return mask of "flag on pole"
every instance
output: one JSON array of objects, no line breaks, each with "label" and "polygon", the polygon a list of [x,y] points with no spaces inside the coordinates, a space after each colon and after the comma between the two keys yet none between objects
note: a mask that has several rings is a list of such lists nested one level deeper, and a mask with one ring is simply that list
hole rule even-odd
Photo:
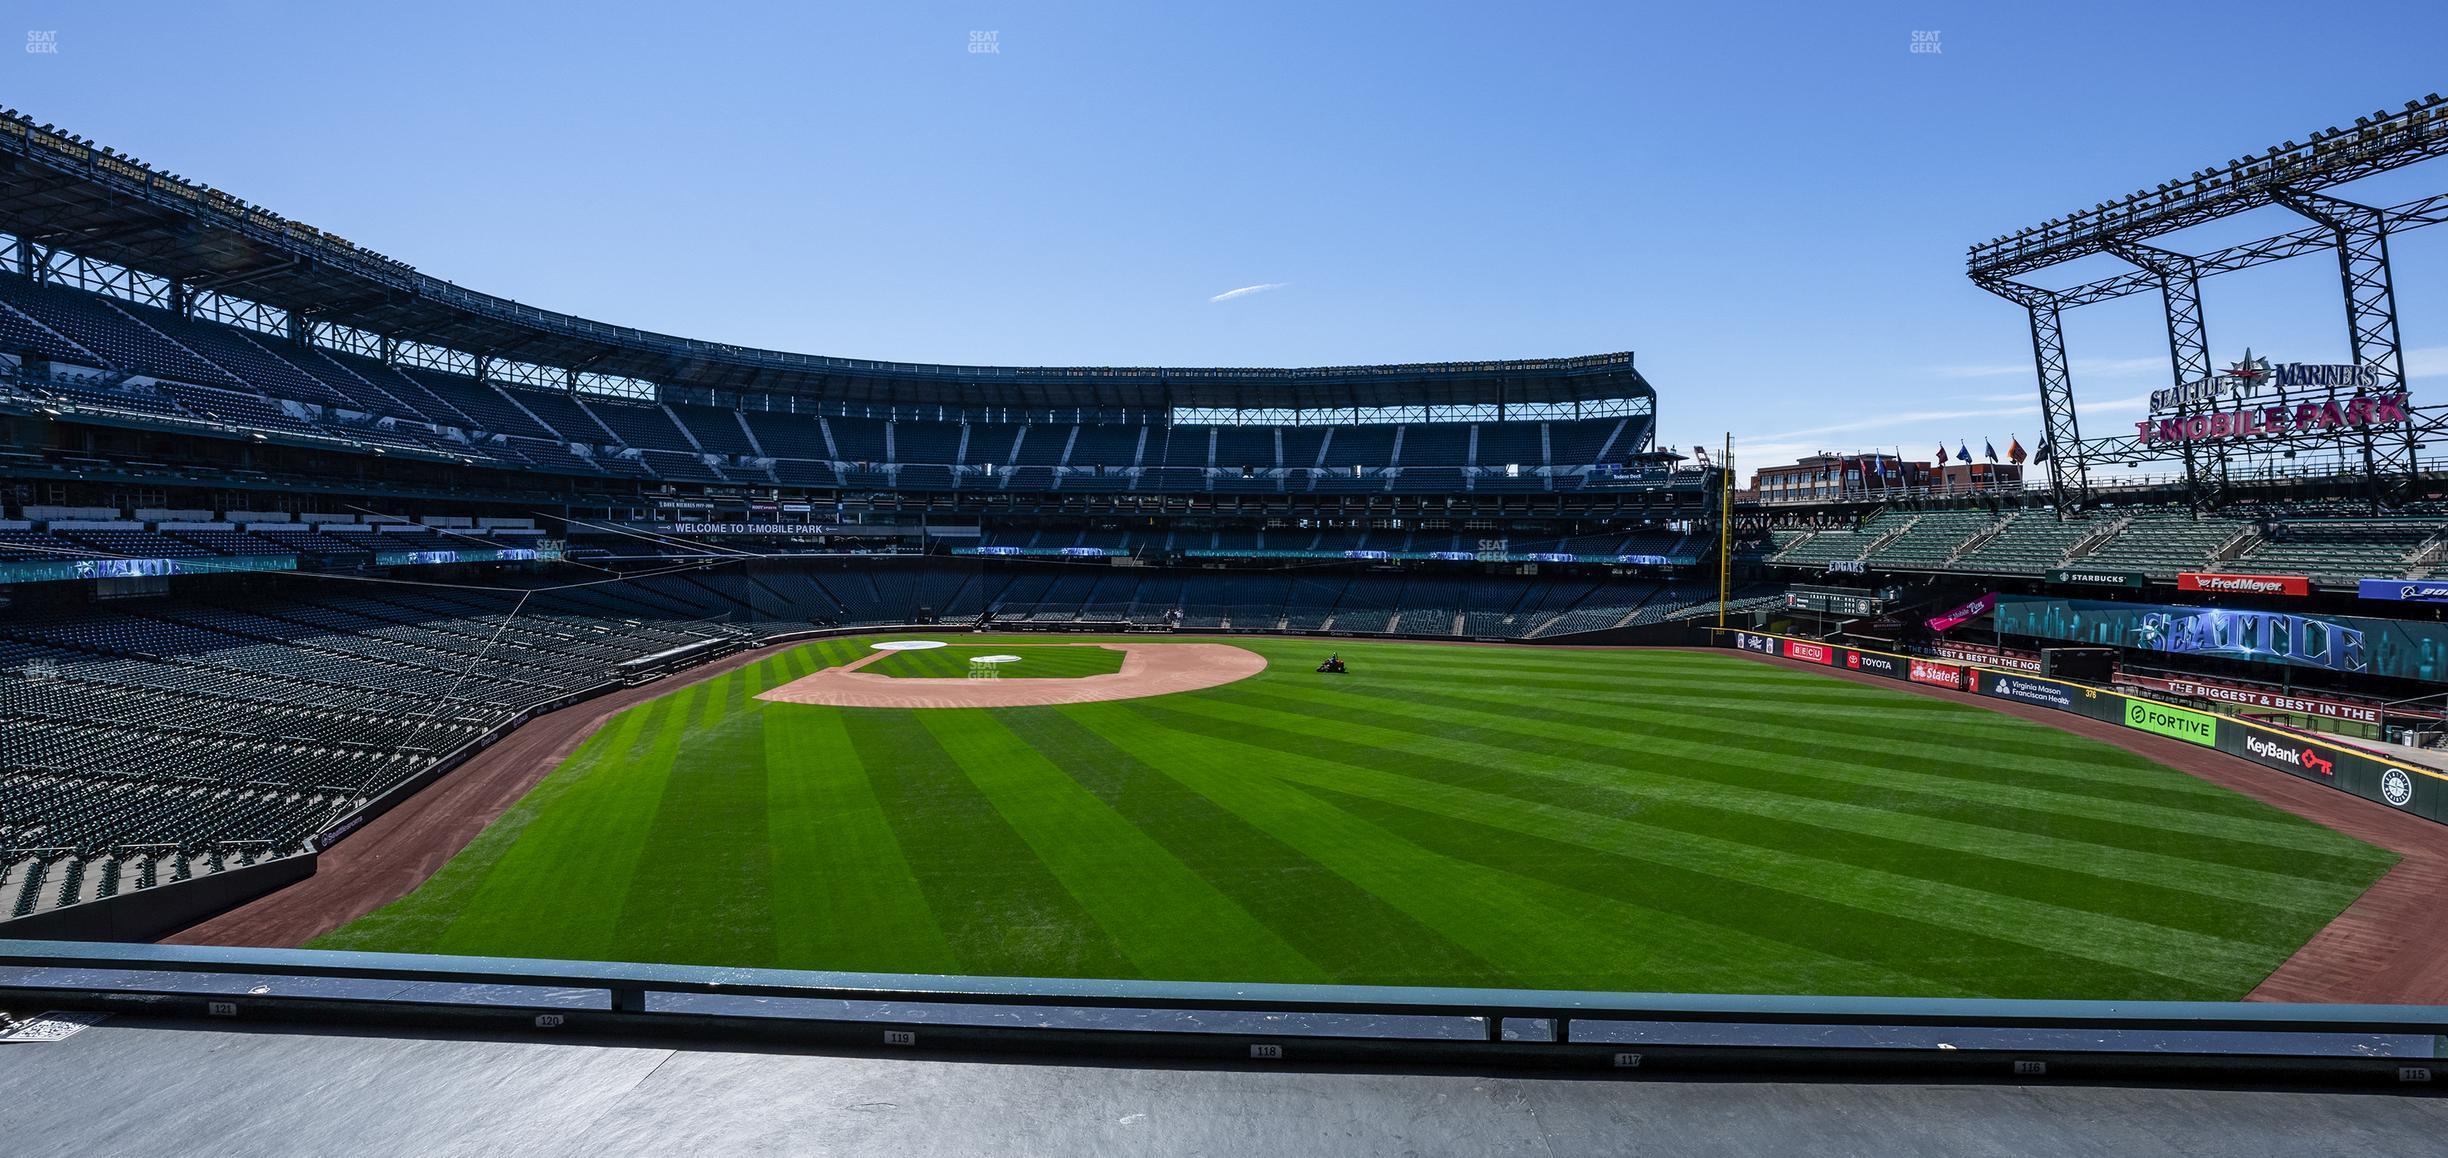
[{"label": "flag on pole", "polygon": [[2018,438],[2010,435],[2010,445],[2007,452],[2008,461],[2019,466],[2026,461],[2027,455]]},{"label": "flag on pole", "polygon": [[1958,461],[1969,464],[1973,459],[1968,450],[1968,443],[1964,443],[1959,440],[1959,447],[1957,453],[1957,457]]},{"label": "flag on pole", "polygon": [[2039,465],[2048,461],[2053,454],[2053,442],[2045,437],[2037,448],[2032,459],[2033,465]]},{"label": "flag on pole", "polygon": [[1938,465],[1942,466],[1948,463],[1949,459],[1947,450],[1941,443],[1936,452],[1936,461]]},{"label": "flag on pole", "polygon": [[1999,462],[1999,457],[1993,443],[1985,438],[1984,445],[1984,451],[1987,461],[1994,463]]}]

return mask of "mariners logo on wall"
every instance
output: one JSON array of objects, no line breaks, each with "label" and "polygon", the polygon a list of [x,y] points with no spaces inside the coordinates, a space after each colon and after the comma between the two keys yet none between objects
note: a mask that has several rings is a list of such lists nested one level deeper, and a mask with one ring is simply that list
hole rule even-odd
[{"label": "mariners logo on wall", "polygon": [[2384,772],[2381,782],[2381,791],[2386,802],[2395,807],[2405,807],[2413,797],[2413,785],[2409,776],[2402,769],[2390,768]]}]

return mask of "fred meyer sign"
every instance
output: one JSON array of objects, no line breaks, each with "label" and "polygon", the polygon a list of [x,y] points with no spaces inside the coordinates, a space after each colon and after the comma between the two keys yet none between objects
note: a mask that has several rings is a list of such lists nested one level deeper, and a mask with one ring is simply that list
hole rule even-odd
[{"label": "fred meyer sign", "polygon": [[2242,575],[2185,572],[2178,575],[2178,589],[2184,591],[2230,594],[2304,596],[2310,595],[2309,579],[2301,576]]},{"label": "fred meyer sign", "polygon": [[2124,724],[2130,727],[2207,747],[2214,747],[2216,743],[2216,717],[2185,709],[2141,699],[2127,699]]},{"label": "fred meyer sign", "polygon": [[2358,596],[2364,599],[2437,603],[2448,603],[2448,581],[2438,580],[2371,579],[2367,578],[2358,581]]},{"label": "fred meyer sign", "polygon": [[2048,572],[2047,579],[2050,583],[2072,585],[2140,587],[2145,583],[2144,576],[2138,573],[2127,572],[2073,569],[2056,569]]}]

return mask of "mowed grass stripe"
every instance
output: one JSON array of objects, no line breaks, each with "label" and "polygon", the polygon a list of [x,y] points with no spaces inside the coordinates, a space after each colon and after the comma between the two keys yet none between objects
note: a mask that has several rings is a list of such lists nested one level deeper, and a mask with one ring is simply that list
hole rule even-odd
[{"label": "mowed grass stripe", "polygon": [[2115,918],[1958,884],[1643,824],[1636,819],[1611,820],[1572,810],[1344,765],[1302,765],[1280,767],[1274,775],[1302,784],[1571,844],[1637,862],[1650,862],[1894,916],[1930,921],[2054,953],[2072,944],[2086,958],[2197,982],[2213,993],[2259,982],[2284,957],[2264,942],[2192,933],[2146,922]]},{"label": "mowed grass stripe", "polygon": [[[1983,824],[1977,809],[1963,820],[1908,814],[1886,807],[1897,797],[1874,779],[1849,791],[1782,779],[1751,764],[1719,760],[1708,746],[1662,747],[1638,731],[1610,732],[1595,738],[1558,738],[1547,725],[1524,725],[1519,713],[1382,700],[1361,713],[1274,699],[1249,690],[1235,697],[1245,711],[1281,711],[1286,717],[1322,720],[1375,746],[1436,757],[1464,754],[1511,775],[1513,767],[1534,760],[1542,770],[1522,777],[1531,786],[1543,775],[1614,792],[1635,792],[1648,807],[1677,806],[1702,810],[1705,828],[1756,828],[1763,845],[1789,848],[1849,836],[1910,842],[1953,853],[2010,861],[2045,870],[2078,863],[2084,875],[2158,884],[2211,895],[2298,896],[2307,907],[2326,905],[2329,885],[2289,872],[2248,872],[2239,887],[2238,870],[2230,866],[2077,840],[2070,831],[2025,832]],[[1172,708],[1220,714],[1194,699],[1167,701]],[[1718,814],[1741,814],[1776,823],[1754,827]],[[1634,806],[1617,800],[1599,811],[1612,815]],[[1794,736],[1795,749],[1810,752],[1813,736]],[[1432,739],[1419,734],[1431,728],[1440,729]],[[1779,824],[1805,826],[1787,832]]]},{"label": "mowed grass stripe", "polygon": [[[1626,721],[1638,721],[1646,729],[1777,755],[1777,737],[1801,727],[1845,742],[1837,757],[1911,755],[1922,759],[1898,764],[1925,773],[1997,784],[1997,767],[1966,759],[1966,754],[2015,750],[2018,785],[2097,801],[2163,807],[2170,795],[2183,797],[2181,810],[2217,812],[2259,822],[2269,819],[2266,806],[2193,778],[2155,778],[2148,784],[2136,783],[2131,771],[2148,763],[2116,749],[2116,759],[2102,762],[2094,741],[1982,708],[1812,676],[1847,690],[1848,695],[1823,707],[1797,707],[1786,697],[1761,698],[1758,690],[1684,683],[1675,691],[1644,689],[1637,694],[1500,687],[1473,690],[1472,706],[1522,705],[1557,723],[1577,723],[1620,734]],[[1420,701],[1450,695],[1447,689],[1373,681],[1350,686],[1351,694]]]},{"label": "mowed grass stripe", "polygon": [[[1735,991],[1870,992],[1945,995],[1981,992],[1927,976],[1901,962],[1878,962],[1820,952],[1786,938],[1786,930],[1751,929],[1642,906],[1517,872],[1500,871],[1436,853],[1262,771],[1288,759],[1313,759],[1227,739],[1176,752],[1161,771],[1402,911],[1492,966],[1483,978],[1406,969],[1371,983],[1491,985],[1508,976],[1516,986],[1690,989],[1694,978],[1710,976],[1712,987],[1737,986]],[[1738,984],[1724,974],[1728,962],[1741,962],[1746,974]],[[1109,731],[1123,739],[1151,734],[1121,727]]]},{"label": "mowed grass stripe", "polygon": [[841,711],[777,703],[762,711],[774,903],[774,940],[779,960],[792,967],[955,974],[961,969],[850,740]]},{"label": "mowed grass stripe", "polygon": [[[710,682],[696,726],[683,736],[653,820],[646,833],[619,920],[621,942],[657,961],[773,967],[781,963],[775,931],[768,791],[762,713],[735,712],[732,705],[745,703],[746,673],[733,672]],[[690,912],[687,922],[671,921],[674,912]]]},{"label": "mowed grass stripe", "polygon": [[[1963,992],[1999,986],[2050,998],[2113,990],[2146,999],[2185,999],[2218,991],[2185,979],[1866,909],[1629,858],[1313,786],[1309,792],[1439,854],[1697,920],[1722,920],[1732,912],[1780,930],[1780,938],[1803,948],[1856,961],[1910,965],[1911,971]],[[1895,960],[1897,947],[1913,946],[1904,961]]]},{"label": "mowed grass stripe", "polygon": [[912,711],[868,709],[846,712],[846,731],[912,871],[964,972],[1124,979],[1138,975],[1129,959],[1001,816]]},{"label": "mowed grass stripe", "polygon": [[705,692],[700,684],[651,702],[636,741],[624,759],[607,759],[574,783],[505,850],[485,881],[435,947],[437,952],[559,957],[588,960],[622,960],[619,915],[685,729],[678,726]]},{"label": "mowed grass stripe", "polygon": [[1229,976],[1258,981],[1311,982],[1331,980],[1328,974],[1068,776],[1054,760],[1078,761],[1082,754],[1063,746],[1044,752],[997,720],[999,713],[963,710],[918,713],[938,744],[1145,977]]},{"label": "mowed grass stripe", "polygon": [[[1283,713],[1268,727],[1233,714],[1209,715],[1212,706],[1186,697],[1141,703],[1140,708],[1178,730],[1201,731],[1216,739],[1238,739],[1363,767],[1389,766],[1382,753],[1390,748],[1407,754],[1392,771],[1607,817],[1638,818],[1647,823],[1707,834],[1726,834],[1766,848],[1826,849],[1831,857],[1853,863],[1876,863],[1893,871],[1935,879],[1973,879],[1989,890],[2214,934],[2230,925],[2229,909],[2259,907],[2260,901],[2223,895],[2207,905],[2202,897],[2148,881],[2114,880],[2052,863],[2029,864],[2003,860],[1978,849],[1939,849],[1917,840],[1908,827],[1892,838],[1839,834],[1795,819],[1738,811],[1703,793],[1676,804],[1666,804],[1644,793],[1648,783],[1627,781],[1603,765],[1590,765],[1586,774],[1572,775],[1560,757],[1545,774],[1507,770],[1509,758],[1534,738],[1522,733],[1494,743],[1475,734],[1467,742],[1451,733],[1431,744],[1408,730]],[[2261,917],[2285,923],[2292,915],[2273,911]]]},{"label": "mowed grass stripe", "polygon": [[1108,708],[1080,708],[1002,712],[1000,722],[1039,751],[1061,754],[1058,764],[1076,783],[1270,931],[1272,935],[1340,983],[1369,983],[1421,976],[1494,976],[1500,972],[1486,961],[1271,834],[1165,774],[1116,743]]},{"label": "mowed grass stripe", "polygon": [[[2053,968],[2139,983],[2150,969],[2120,965],[2090,956],[2098,947],[2088,940],[2074,945],[2016,944],[1983,931],[1971,914],[1947,913],[1943,919],[1961,922],[1953,927],[1911,912],[1879,911],[1853,903],[1857,898],[1796,890],[1793,882],[1774,880],[1743,881],[1654,862],[1645,868],[1631,863],[1617,864],[1607,871],[1678,879],[1675,894],[1652,899],[1615,889],[1599,890],[1615,898],[1700,920],[1737,914],[1799,913],[1816,906],[1820,917],[1790,929],[1781,921],[1769,921],[1783,941],[1832,955],[1858,958],[1860,947],[1884,938],[1894,945],[1913,945],[1913,971],[1964,988],[1978,989],[1979,981],[1971,972],[2004,955],[2009,947]],[[1317,733],[1244,726],[1213,731],[1212,737],[1305,754],[1307,771],[1328,763],[1354,772],[1375,767],[1365,746],[1337,741]],[[1385,771],[1459,787],[1489,790],[1511,784],[1509,779],[1472,765],[1415,757]],[[2167,909],[2125,902],[2127,919],[2147,924],[2178,918],[2190,924],[2198,913],[2235,903]],[[1984,878],[1976,865],[1964,865],[1964,874],[1993,893],[2008,885],[2019,893],[2032,892],[2029,871]],[[1958,958],[1922,962],[1922,946],[1950,931],[1956,944],[1974,946]],[[1543,801],[1534,793],[1497,791],[1574,811],[1589,812],[1587,794],[1564,790]],[[1427,842],[1436,830],[1413,825],[1398,829],[1431,848],[1478,862],[1485,854]],[[2068,889],[2063,901],[2076,907],[2095,908],[2096,881],[2086,890]],[[1650,814],[1619,794],[1610,794],[1633,810],[1603,810],[1597,814],[1647,820]],[[1904,876],[1921,876],[1908,860],[1895,869]],[[1149,701],[1135,701],[1140,712],[1162,712]],[[1297,778],[1303,771],[1287,764],[1281,775]],[[1200,723],[1181,719],[1172,726],[1194,730]],[[1358,813],[1384,824],[1386,814]],[[1553,843],[1522,833],[1525,840]],[[1555,859],[1554,850],[1535,853]],[[1533,844],[1522,855],[1533,856]]]},{"label": "mowed grass stripe", "polygon": [[[1848,746],[1842,733],[1784,727],[1769,736],[1727,735],[1739,727],[1713,728],[1628,705],[1609,715],[1506,702],[1492,709],[1466,697],[1369,689],[1351,694],[1373,697],[1380,711],[1449,721],[1466,715],[1491,721],[1544,754],[1571,755],[1596,746],[1678,756],[1741,772],[1741,787],[1842,801],[1873,790],[1890,809],[2003,829],[2063,836],[2110,847],[2177,852],[2188,857],[2275,873],[2353,880],[2361,870],[2354,843],[2251,800],[2252,815],[2205,816],[2171,804],[2101,801],[2090,795],[2027,788],[2004,779],[2000,769],[1970,768],[1956,751],[1894,752]],[[2103,766],[2125,767],[2137,778],[2174,778],[2182,775],[2123,753],[2093,756]],[[1749,752],[1761,758],[1736,764],[1716,757],[1728,752]],[[1510,720],[1535,719],[1544,726],[1527,732],[1511,729]],[[1651,769],[1672,774],[1674,766],[1653,764]],[[1315,712],[1325,706],[1311,703],[1301,710]],[[2035,765],[2046,765],[2047,757],[2029,757]],[[1753,732],[1775,726],[1758,721]]]},{"label": "mowed grass stripe", "polygon": [[[1805,759],[1725,760],[1714,746],[1657,740],[1633,729],[1560,737],[1544,730],[1521,733],[1513,711],[1488,716],[1449,705],[1415,705],[1416,719],[1441,721],[1450,744],[1488,744],[1541,762],[1547,776],[1627,791],[1706,813],[1704,825],[1722,827],[1715,813],[1737,813],[1808,826],[1798,832],[1738,822],[1743,838],[1767,847],[1804,847],[1868,836],[1862,851],[1879,859],[1920,857],[1909,844],[1988,862],[2049,897],[2049,876],[2063,872],[2150,889],[2171,889],[2312,913],[2332,912],[2340,885],[2358,890],[2390,857],[2324,829],[2317,832],[2336,857],[2325,865],[2346,879],[2306,871],[2299,860],[2269,851],[2250,857],[2219,841],[2201,855],[2202,838],[2178,834],[2152,841],[2153,832],[2040,810],[1986,808],[1980,798],[1945,798],[1889,785],[1906,774],[1876,769],[1825,769]],[[1815,752],[1817,734],[1791,734],[1793,752]],[[2145,765],[2142,774],[2182,776],[2175,771]],[[1410,743],[1398,734],[1387,742]]]},{"label": "mowed grass stripe", "polygon": [[471,841],[470,845],[409,895],[308,943],[312,948],[439,952],[443,936],[489,880],[500,859],[538,817],[581,780],[600,771],[608,760],[626,758],[655,712],[646,704],[619,713],[580,745],[570,758]]}]

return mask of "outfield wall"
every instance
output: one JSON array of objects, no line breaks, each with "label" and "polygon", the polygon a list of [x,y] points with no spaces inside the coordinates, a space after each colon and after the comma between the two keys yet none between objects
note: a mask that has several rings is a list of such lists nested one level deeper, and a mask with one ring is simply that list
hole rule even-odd
[{"label": "outfield wall", "polygon": [[2200,711],[2107,689],[2029,674],[1747,630],[1725,629],[1717,640],[1720,646],[2063,711],[2212,749],[2435,821],[2448,823],[2448,774],[2218,713]]}]

